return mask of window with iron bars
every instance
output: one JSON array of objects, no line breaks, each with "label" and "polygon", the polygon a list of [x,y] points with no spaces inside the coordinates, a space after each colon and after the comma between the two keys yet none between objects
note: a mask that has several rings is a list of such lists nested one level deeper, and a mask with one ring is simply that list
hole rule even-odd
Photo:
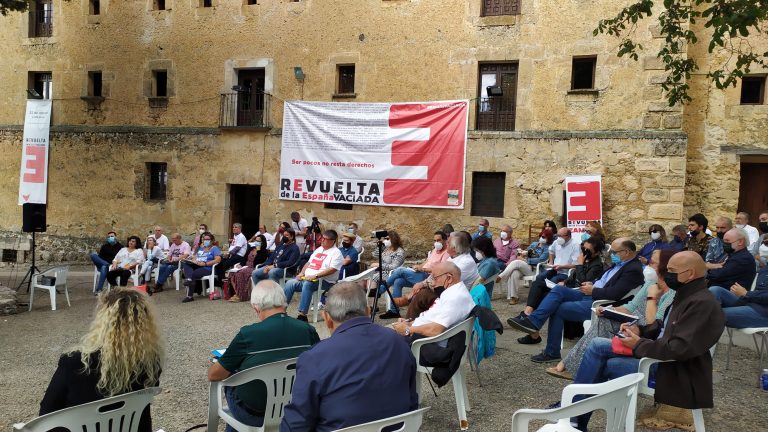
[{"label": "window with iron bars", "polygon": [[147,199],[155,201],[161,201],[166,199],[167,189],[167,182],[168,178],[167,173],[167,163],[147,162],[148,178],[149,176]]},{"label": "window with iron bars", "polygon": [[44,1],[37,1],[30,4],[29,19],[29,37],[52,37],[53,17],[53,6],[50,0]]},{"label": "window with iron bars", "polygon": [[483,0],[482,16],[492,16],[515,15],[520,15],[520,0]]}]

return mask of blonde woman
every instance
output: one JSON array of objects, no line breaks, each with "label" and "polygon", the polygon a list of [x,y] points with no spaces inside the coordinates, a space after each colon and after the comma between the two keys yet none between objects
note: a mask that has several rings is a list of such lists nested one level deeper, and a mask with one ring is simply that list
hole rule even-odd
[{"label": "blonde woman", "polygon": [[[164,352],[153,310],[145,294],[133,289],[115,288],[100,296],[95,317],[88,332],[77,347],[60,357],[57,367],[41,403],[40,415],[113,396],[158,385],[164,358]],[[139,424],[138,432],[152,432],[151,418],[148,406],[142,415]]]}]

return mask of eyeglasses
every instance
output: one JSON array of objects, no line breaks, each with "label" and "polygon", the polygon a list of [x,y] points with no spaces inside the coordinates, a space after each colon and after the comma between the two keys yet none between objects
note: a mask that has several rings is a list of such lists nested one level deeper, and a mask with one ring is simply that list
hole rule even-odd
[{"label": "eyeglasses", "polygon": [[437,281],[437,279],[443,276],[448,275],[452,275],[448,272],[435,276],[433,274],[432,279],[433,281]]}]

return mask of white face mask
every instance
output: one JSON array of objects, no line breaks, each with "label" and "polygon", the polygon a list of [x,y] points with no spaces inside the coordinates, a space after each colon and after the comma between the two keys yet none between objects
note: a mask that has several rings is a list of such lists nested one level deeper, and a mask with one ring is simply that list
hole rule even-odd
[{"label": "white face mask", "polygon": [[203,229],[199,229],[199,232],[201,235],[205,233],[205,230]]},{"label": "white face mask", "polygon": [[384,240],[383,243],[385,247],[389,248],[391,245],[391,240]]},{"label": "white face mask", "polygon": [[564,238],[560,237],[558,237],[558,239],[556,241],[558,245],[563,246],[565,243],[566,242]]},{"label": "white face mask", "polygon": [[475,257],[478,261],[482,261],[485,257],[483,253],[479,251],[476,250],[475,253]]},{"label": "white face mask", "polygon": [[508,236],[507,232],[503,231],[500,233],[500,237],[502,240],[506,240],[508,237]]},{"label": "white face mask", "polygon": [[652,240],[656,240],[660,239],[661,235],[659,232],[652,232],[650,236]]},{"label": "white face mask", "polygon": [[542,237],[540,237],[539,242],[541,244],[545,244],[547,243],[546,238]]},{"label": "white face mask", "polygon": [[740,229],[744,229],[746,225],[744,224],[736,224],[735,227]]},{"label": "white face mask", "polygon": [[440,242],[435,242],[434,245],[434,249],[437,251],[439,251],[443,249],[443,244]]},{"label": "white face mask", "polygon": [[658,277],[657,273],[652,267],[648,266],[646,266],[643,270],[644,279],[646,283],[655,283],[658,281]]},{"label": "white face mask", "polygon": [[759,247],[759,256],[764,259],[768,259],[768,245],[762,244]]}]

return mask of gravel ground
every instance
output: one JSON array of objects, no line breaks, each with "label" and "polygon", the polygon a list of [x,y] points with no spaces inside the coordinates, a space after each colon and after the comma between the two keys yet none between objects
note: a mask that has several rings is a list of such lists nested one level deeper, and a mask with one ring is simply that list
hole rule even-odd
[{"label": "gravel ground", "polygon": [[[208,387],[206,375],[211,349],[226,346],[240,327],[254,321],[255,315],[247,303],[236,304],[200,299],[188,304],[181,304],[182,293],[167,291],[151,297],[158,307],[160,325],[167,342],[167,363],[161,378],[162,392],[152,405],[154,428],[172,432],[183,431],[192,426],[206,422]],[[84,268],[70,274],[69,287],[72,306],[67,308],[63,297],[59,297],[59,309],[51,312],[47,296],[39,296],[32,312],[0,318],[0,338],[3,354],[0,364],[0,430],[10,430],[14,422],[29,420],[37,415],[40,401],[61,353],[74,345],[85,332],[92,317],[95,300],[91,294],[92,274]],[[473,409],[468,414],[470,429],[477,431],[507,431],[511,429],[511,417],[515,410],[526,407],[540,408],[558,400],[565,381],[545,375],[543,366],[530,362],[528,357],[540,350],[541,346],[523,346],[514,340],[522,334],[508,328],[497,339],[497,355],[481,362],[482,387],[474,373],[467,372],[469,399]],[[704,411],[707,428],[711,431],[762,431],[768,423],[768,411],[760,407],[768,401],[768,394],[758,389],[756,383],[757,356],[753,350],[737,347],[732,348],[730,370],[725,371],[725,345],[720,344],[715,363],[715,409]],[[423,404],[432,408],[426,415],[422,431],[429,432],[459,430],[451,385],[437,390],[437,398],[425,382]],[[492,304],[502,321],[520,311],[523,305],[509,306],[504,299],[497,299]],[[316,327],[322,339],[329,335],[321,321]],[[604,430],[597,422],[602,417],[596,416],[592,422],[595,430]],[[294,300],[288,313],[294,314],[298,299]],[[12,286],[7,277],[0,276],[0,281]],[[641,410],[651,403],[643,400]],[[566,349],[573,343],[566,341]]]}]

